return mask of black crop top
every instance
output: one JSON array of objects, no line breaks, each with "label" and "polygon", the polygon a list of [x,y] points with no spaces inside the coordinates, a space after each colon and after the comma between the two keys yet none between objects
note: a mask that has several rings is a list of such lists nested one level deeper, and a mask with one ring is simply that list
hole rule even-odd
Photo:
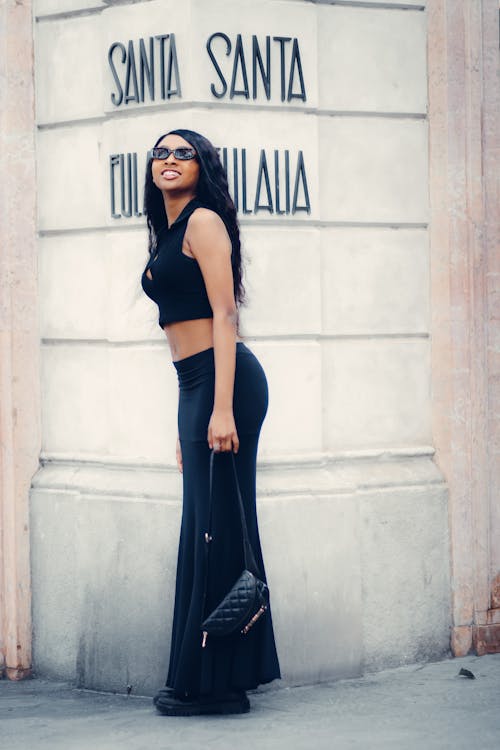
[{"label": "black crop top", "polygon": [[[170,227],[165,226],[159,233],[155,255],[150,258],[142,274],[141,283],[144,291],[159,307],[159,325],[163,328],[166,324],[186,320],[213,317],[213,312],[208,297],[202,273],[198,261],[182,252],[183,240],[189,218],[196,208],[204,206],[199,200],[193,199],[185,207]],[[146,272],[149,268],[153,281],[148,277]]]}]

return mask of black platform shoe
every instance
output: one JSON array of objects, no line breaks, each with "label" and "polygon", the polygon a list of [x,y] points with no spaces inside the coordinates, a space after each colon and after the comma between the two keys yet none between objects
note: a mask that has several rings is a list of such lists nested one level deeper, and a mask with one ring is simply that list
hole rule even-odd
[{"label": "black platform shoe", "polygon": [[244,690],[238,690],[236,691],[231,691],[221,696],[214,697],[210,696],[202,696],[200,700],[201,714],[233,714],[246,713],[250,711],[250,702]]},{"label": "black platform shoe", "polygon": [[233,691],[220,696],[204,696],[200,698],[190,698],[186,696],[177,696],[171,688],[164,688],[158,692],[153,701],[157,711],[163,715],[174,716],[183,716],[229,714],[247,713],[250,709],[250,704],[245,691]]},{"label": "black platform shoe", "polygon": [[187,696],[180,696],[175,693],[173,689],[169,688],[161,688],[153,698],[153,702],[158,712],[164,715],[175,716],[192,716],[201,714],[201,708],[199,698],[191,698]]},{"label": "black platform shoe", "polygon": [[161,699],[167,699],[171,698],[175,696],[174,689],[167,687],[162,687],[156,694],[153,698],[153,703],[156,707],[157,702]]}]

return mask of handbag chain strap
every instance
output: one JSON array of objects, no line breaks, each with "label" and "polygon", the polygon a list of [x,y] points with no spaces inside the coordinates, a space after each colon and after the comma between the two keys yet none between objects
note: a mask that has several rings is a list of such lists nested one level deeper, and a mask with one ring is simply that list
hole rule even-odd
[{"label": "handbag chain strap", "polygon": [[[245,569],[250,571],[258,578],[259,574],[252,547],[250,543],[247,526],[243,502],[238,479],[233,451],[231,449],[231,457],[237,495],[243,538],[243,543],[244,561]],[[204,586],[202,604],[202,624],[205,616],[205,612],[208,583],[209,550],[212,539],[211,533],[212,523],[214,458],[215,452],[212,448],[210,458],[210,473],[208,519],[208,530],[205,534],[205,565]],[[202,648],[206,647],[208,632],[203,630],[202,643]],[[250,624],[247,624],[247,630],[257,617],[255,615]],[[267,608],[264,606],[259,611],[260,614]]]},{"label": "handbag chain strap", "polygon": [[[250,570],[254,575],[259,576],[258,568],[256,562],[254,554],[249,538],[244,507],[235,464],[234,452],[231,449],[230,453],[237,494],[243,537],[243,548],[245,569]],[[205,534],[205,540],[208,545],[212,540],[211,530],[212,526],[213,494],[213,483],[214,461],[215,451],[212,449],[210,457],[210,476],[209,499],[208,522],[208,530]]]}]

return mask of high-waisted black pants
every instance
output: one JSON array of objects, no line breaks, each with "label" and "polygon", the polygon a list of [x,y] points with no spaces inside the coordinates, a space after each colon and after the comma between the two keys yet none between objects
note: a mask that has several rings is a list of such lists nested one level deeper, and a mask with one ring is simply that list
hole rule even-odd
[{"label": "high-waisted black pants", "polygon": [[[236,689],[251,689],[281,677],[275,642],[270,607],[245,636],[240,633],[223,638],[209,637],[205,649],[202,645],[201,622],[223,598],[244,568],[241,525],[230,452],[216,452],[214,458],[212,529],[209,558],[207,595],[204,614],[202,610],[206,566],[205,533],[208,527],[209,472],[210,450],[207,439],[208,425],[213,408],[215,379],[214,351],[212,347],[175,362],[179,383],[178,425],[183,465],[183,507],[178,554],[174,612],[169,666],[166,684],[180,694],[193,696],[222,693]],[[259,435],[268,406],[268,386],[264,371],[258,359],[243,342],[237,342],[233,410],[239,441],[239,450],[234,456],[247,522],[250,539],[262,579],[266,580],[256,513],[256,463]]]}]

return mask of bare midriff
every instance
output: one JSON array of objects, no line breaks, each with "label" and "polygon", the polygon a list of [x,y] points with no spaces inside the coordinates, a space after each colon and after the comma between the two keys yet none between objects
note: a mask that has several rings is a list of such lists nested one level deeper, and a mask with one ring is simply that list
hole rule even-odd
[{"label": "bare midriff", "polygon": [[[167,337],[171,352],[172,360],[175,361],[188,357],[213,346],[213,318],[198,318],[200,319],[189,320],[171,323],[163,327]],[[243,340],[237,336],[236,341]]]}]

